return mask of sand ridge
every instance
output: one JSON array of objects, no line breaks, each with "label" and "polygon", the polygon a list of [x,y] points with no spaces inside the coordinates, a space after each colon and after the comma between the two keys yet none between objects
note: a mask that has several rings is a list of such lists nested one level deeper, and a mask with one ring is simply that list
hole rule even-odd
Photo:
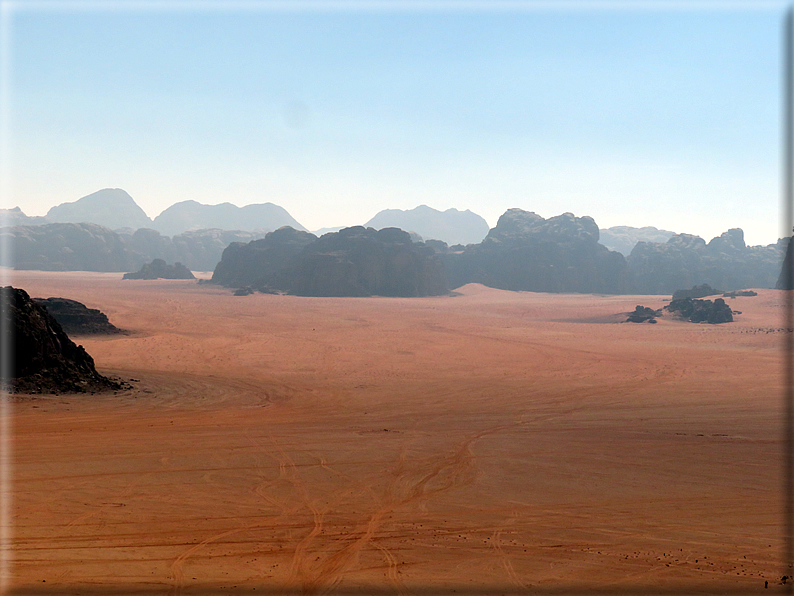
[{"label": "sand ridge", "polygon": [[781,546],[780,423],[783,294],[773,290],[725,301],[743,313],[727,326],[694,325],[662,317],[656,325],[608,322],[639,304],[660,308],[664,297],[519,294],[469,284],[454,297],[344,299],[261,295],[234,298],[228,290],[186,281],[121,281],[120,274],[13,272],[13,284],[36,296],[64,296],[101,310],[130,336],[79,339],[103,372],[137,380],[133,391],[101,396],[62,395],[20,399],[11,404],[15,456],[13,585],[29,589],[132,586],[165,594],[265,591],[316,594],[350,591],[520,593],[528,591],[669,589],[700,592],[779,590]]}]

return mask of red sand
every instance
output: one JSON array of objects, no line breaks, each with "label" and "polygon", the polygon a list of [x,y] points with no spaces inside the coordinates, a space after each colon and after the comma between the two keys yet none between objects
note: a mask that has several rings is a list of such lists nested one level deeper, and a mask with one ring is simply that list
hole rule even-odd
[{"label": "red sand", "polygon": [[455,297],[343,299],[257,295],[235,298],[228,290],[184,281],[121,281],[121,274],[13,272],[12,284],[38,297],[65,296],[102,310],[130,336],[77,339],[94,358],[101,372],[135,380],[135,390],[113,394],[22,397],[12,402],[14,551],[10,577],[12,586],[52,590],[123,587],[166,594],[268,591],[310,594],[357,589],[409,594],[425,589],[490,594],[545,590],[662,588],[690,593],[727,590],[770,593],[781,590],[781,513],[782,291],[760,290],[758,296],[725,300],[741,313],[731,325],[695,325],[662,318],[656,325],[613,322],[639,304],[661,308],[663,297],[566,295],[503,292],[472,284]]}]

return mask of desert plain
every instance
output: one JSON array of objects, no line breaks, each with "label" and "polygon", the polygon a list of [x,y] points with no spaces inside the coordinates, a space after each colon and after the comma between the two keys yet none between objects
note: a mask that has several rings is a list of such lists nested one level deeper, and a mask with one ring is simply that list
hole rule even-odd
[{"label": "desert plain", "polygon": [[134,388],[113,393],[16,396],[6,406],[13,459],[10,488],[13,544],[4,578],[12,594],[345,594],[780,593],[783,564],[783,291],[770,290],[725,301],[741,313],[728,325],[693,324],[662,317],[656,325],[621,323],[637,304],[661,308],[665,297],[515,293],[469,284],[450,296],[426,298],[311,298],[258,294],[236,298],[229,290],[190,281],[121,281],[121,274],[15,271],[9,281],[35,297],[66,296],[101,310],[128,335],[73,338],[93,355],[99,372],[129,381]]}]

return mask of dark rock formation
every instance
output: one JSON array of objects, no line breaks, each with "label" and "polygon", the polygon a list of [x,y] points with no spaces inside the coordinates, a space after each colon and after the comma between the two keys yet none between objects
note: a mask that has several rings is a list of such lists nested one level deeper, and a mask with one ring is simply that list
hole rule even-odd
[{"label": "dark rock formation", "polygon": [[408,232],[395,228],[385,228],[378,231],[360,226],[343,229],[339,232],[326,234],[302,250],[290,266],[278,272],[275,278],[275,286],[293,294],[307,296],[381,296],[414,297],[446,294],[448,290],[442,264],[433,250],[422,243],[413,243]]},{"label": "dark rock formation", "polygon": [[734,298],[738,296],[741,297],[751,297],[759,295],[757,292],[750,290],[742,290],[738,291],[727,292],[722,295],[725,297]]},{"label": "dark rock formation", "polygon": [[641,323],[643,322],[656,323],[656,317],[661,316],[663,312],[660,310],[655,310],[651,308],[640,305],[637,305],[634,312],[630,313],[626,321],[627,322]]},{"label": "dark rock formation", "polygon": [[628,288],[628,274],[625,258],[619,253],[611,251],[599,243],[599,229],[591,217],[577,217],[569,213],[546,219],[534,213],[511,208],[504,214],[482,243],[463,248],[454,246],[443,257],[451,287],[458,287],[467,283],[475,282],[501,289],[546,292],[625,293]]},{"label": "dark rock formation", "polygon": [[68,335],[83,335],[116,334],[123,332],[108,321],[108,317],[98,309],[91,309],[77,301],[59,297],[51,297],[49,298],[34,298],[35,302],[46,309],[49,314],[57,321]]},{"label": "dark rock formation", "polygon": [[275,274],[292,263],[293,259],[306,247],[317,240],[317,237],[310,233],[286,226],[268,234],[264,238],[244,244],[237,242],[232,243],[224,250],[221,261],[216,265],[212,278],[212,282],[228,287],[240,287],[249,286],[262,290],[274,284]]},{"label": "dark rock formation", "polygon": [[3,288],[0,306],[2,311],[3,343],[12,348],[10,365],[2,381],[11,391],[22,393],[90,392],[123,389],[124,385],[106,378],[96,371],[93,360],[81,346],[77,346],[69,338],[55,319],[41,306],[31,299],[25,291],[7,286]]},{"label": "dark rock formation", "polygon": [[19,269],[28,269],[52,271],[85,271],[114,272],[127,271],[138,266],[144,261],[127,248],[118,234],[100,225],[91,223],[57,223],[34,226],[18,226],[0,229],[0,234],[6,237],[10,252],[2,255],[2,265]]},{"label": "dark rock formation", "polygon": [[599,242],[611,250],[619,252],[625,256],[629,255],[636,244],[640,241],[662,243],[666,242],[675,233],[664,230],[660,230],[652,226],[637,228],[629,226],[615,226],[605,229],[600,229],[600,238]]},{"label": "dark rock formation", "polygon": [[195,279],[195,277],[187,267],[178,262],[173,265],[169,265],[163,259],[154,259],[151,263],[143,265],[139,271],[132,273],[126,273],[123,277],[124,280],[131,279],[141,279],[145,280],[164,279]]},{"label": "dark rock formation", "polygon": [[265,231],[275,230],[283,226],[290,226],[299,230],[305,230],[284,208],[272,203],[254,204],[238,207],[230,203],[224,203],[217,205],[206,205],[190,200],[174,204],[158,215],[150,226],[164,234],[173,235],[200,229],[219,228],[224,230]]},{"label": "dark rock formation", "polygon": [[283,228],[247,245],[233,244],[228,247],[213,276],[213,281],[229,287],[250,286],[260,291],[277,291],[306,296],[424,296],[445,294],[447,290],[442,265],[432,249],[421,243],[413,243],[408,233],[394,228],[379,230],[357,226],[318,237],[288,228]]},{"label": "dark rock formation", "polygon": [[714,287],[721,287],[727,290],[751,287],[769,288],[773,286],[779,273],[785,247],[784,241],[766,246],[746,246],[741,229],[731,229],[707,244],[701,237],[685,234],[675,234],[665,243],[638,242],[627,259],[634,292],[646,294],[670,294],[677,289],[706,283]]},{"label": "dark rock formation", "polygon": [[379,229],[390,227],[411,231],[416,233],[425,239],[441,240],[449,244],[472,244],[481,242],[489,232],[489,227],[486,221],[480,216],[468,210],[462,211],[453,208],[442,212],[424,205],[409,210],[389,209],[380,212],[367,222],[364,226]]},{"label": "dark rock formation", "polygon": [[790,238],[788,238],[789,241],[786,248],[784,260],[783,260],[777,281],[775,285],[775,289],[790,290],[794,289],[794,243],[790,242]]},{"label": "dark rock formation", "polygon": [[130,195],[121,189],[103,189],[82,198],[74,202],[64,203],[50,209],[46,216],[50,221],[64,223],[82,223],[87,222],[101,225],[112,230],[126,227],[135,229],[152,226],[152,221],[146,214],[135,202]]},{"label": "dark rock formation", "polygon": [[733,312],[725,302],[723,298],[718,298],[713,301],[709,300],[701,300],[688,298],[677,300],[673,300],[664,308],[672,313],[676,313],[680,317],[694,323],[706,322],[712,324],[724,323],[733,321]]},{"label": "dark rock formation", "polygon": [[672,296],[672,301],[688,298],[701,298],[718,294],[722,294],[723,290],[717,290],[706,284],[701,284],[703,285],[695,286],[688,290],[681,289],[674,292]]}]

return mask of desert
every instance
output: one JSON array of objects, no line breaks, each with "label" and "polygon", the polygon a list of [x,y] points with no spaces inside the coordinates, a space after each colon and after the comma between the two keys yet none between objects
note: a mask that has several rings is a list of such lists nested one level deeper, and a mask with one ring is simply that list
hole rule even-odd
[{"label": "desert", "polygon": [[33,296],[62,296],[101,310],[127,335],[74,337],[93,357],[99,372],[130,382],[134,388],[105,394],[14,395],[5,408],[13,453],[10,484],[13,546],[7,570],[11,593],[296,594],[355,593],[523,594],[528,593],[771,593],[783,591],[783,356],[785,291],[768,289],[724,300],[739,313],[731,324],[693,324],[662,315],[655,325],[623,323],[638,304],[661,310],[666,296],[518,293],[469,283],[450,295],[409,298],[325,298],[264,294],[235,297],[229,289],[184,280],[122,281],[120,273],[7,271],[8,281]]}]

